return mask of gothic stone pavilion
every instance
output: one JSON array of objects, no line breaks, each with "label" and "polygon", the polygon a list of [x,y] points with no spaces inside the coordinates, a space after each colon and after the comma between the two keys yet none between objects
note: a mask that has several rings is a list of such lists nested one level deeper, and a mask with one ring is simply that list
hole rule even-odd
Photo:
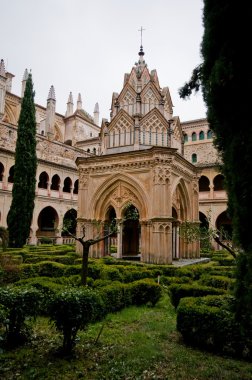
[{"label": "gothic stone pavilion", "polygon": [[[102,227],[105,233],[113,217],[120,222],[116,241],[117,247],[117,257],[127,257],[139,255],[143,262],[166,264],[179,257],[199,257],[199,243],[185,244],[179,233],[180,222],[189,221],[197,224],[199,220],[198,179],[198,169],[184,157],[183,133],[179,118],[173,116],[173,106],[168,87],[161,88],[159,82],[156,70],[149,71],[144,59],[144,53],[141,45],[138,61],[132,69],[130,74],[125,74],[123,88],[120,94],[114,93],[112,97],[111,116],[110,123],[103,118],[100,135],[100,155],[89,157],[79,157],[76,161],[79,173],[78,218],[78,234],[85,228],[86,238],[94,238]],[[91,247],[91,254],[95,257],[108,253],[110,243],[102,242]],[[130,208],[138,217],[133,220],[126,217]]]}]

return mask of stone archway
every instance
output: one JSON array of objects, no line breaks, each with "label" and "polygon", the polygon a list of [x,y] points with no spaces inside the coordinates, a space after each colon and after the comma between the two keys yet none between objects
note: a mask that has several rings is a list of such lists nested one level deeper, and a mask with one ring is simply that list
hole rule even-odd
[{"label": "stone archway", "polygon": [[41,210],[41,211],[38,217],[38,225],[39,227],[36,234],[38,239],[45,238],[52,239],[52,241],[56,239],[58,225],[59,223],[59,217],[56,211],[53,207],[49,206],[48,206]]},{"label": "stone archway", "polygon": [[132,204],[127,204],[123,211],[123,215],[122,238],[122,255],[124,258],[129,257],[135,257],[140,255],[140,238],[141,230],[139,220],[139,212],[137,208]]},{"label": "stone archway", "polygon": [[172,207],[172,219],[173,217],[172,226],[172,259],[177,260],[175,259],[179,259],[180,238],[179,237],[179,227],[178,214],[175,208],[176,207]]}]

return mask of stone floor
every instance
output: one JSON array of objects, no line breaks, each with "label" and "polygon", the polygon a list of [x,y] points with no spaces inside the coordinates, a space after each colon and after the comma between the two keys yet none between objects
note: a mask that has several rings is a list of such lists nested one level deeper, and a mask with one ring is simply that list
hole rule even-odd
[{"label": "stone floor", "polygon": [[197,258],[193,259],[183,259],[175,260],[171,263],[175,266],[180,267],[185,266],[202,263],[206,263],[210,261],[210,259],[208,258]]}]

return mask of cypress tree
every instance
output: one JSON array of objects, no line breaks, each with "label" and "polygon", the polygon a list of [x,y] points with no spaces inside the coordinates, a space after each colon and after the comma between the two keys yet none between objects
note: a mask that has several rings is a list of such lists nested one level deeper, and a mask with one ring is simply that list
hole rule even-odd
[{"label": "cypress tree", "polygon": [[[201,50],[203,58],[203,62],[201,75],[203,95],[208,109],[207,115],[210,126],[216,137],[216,145],[222,156],[224,174],[227,186],[229,211],[231,215],[234,229],[234,237],[242,249],[238,261],[236,295],[237,317],[246,333],[252,333],[252,236],[251,232],[252,202],[252,128],[250,91],[252,84],[252,60],[246,53],[249,43],[248,38],[250,34],[249,7],[245,3],[241,6],[237,1],[223,0],[205,0],[203,17],[204,31]],[[242,20],[238,28],[235,27],[237,20]]]},{"label": "cypress tree", "polygon": [[9,233],[9,247],[23,247],[29,237],[30,231],[30,227],[32,220],[34,206],[36,179],[37,158],[36,155],[36,124],[34,98],[32,75],[29,74],[26,84],[24,95],[21,106],[21,110],[18,123],[17,140],[16,145],[14,178],[12,194],[12,201],[7,220]]},{"label": "cypress tree", "polygon": [[203,92],[203,96],[207,107],[207,118],[215,136],[215,143],[222,157],[223,165],[222,169],[226,182],[228,197],[228,208],[233,221],[234,238],[241,248],[238,260],[236,288],[236,316],[243,329],[243,333],[252,336],[252,236],[251,232],[252,204],[252,133],[251,100],[250,91],[252,87],[252,59],[248,52],[250,41],[250,12],[249,3],[242,3],[232,0],[204,0],[203,20],[204,32],[201,48],[203,63],[194,70],[191,80],[179,91],[181,97],[186,97],[190,95],[193,89],[197,91],[200,83]]}]

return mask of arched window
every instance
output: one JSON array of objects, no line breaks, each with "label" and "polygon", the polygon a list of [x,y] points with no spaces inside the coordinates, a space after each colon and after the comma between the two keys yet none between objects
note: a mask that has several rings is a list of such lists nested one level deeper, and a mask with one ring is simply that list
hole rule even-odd
[{"label": "arched window", "polygon": [[41,173],[39,177],[39,181],[38,186],[40,188],[47,189],[47,185],[49,180],[49,176],[48,175],[45,171]]},{"label": "arched window", "polygon": [[209,130],[207,132],[207,139],[211,139],[212,137],[212,132],[213,131]]},{"label": "arched window", "polygon": [[77,211],[74,209],[69,209],[65,214],[63,220],[63,225],[67,227],[68,232],[64,231],[62,234],[62,236],[69,236],[69,233],[76,235],[76,230],[77,222],[76,217],[77,219]]},{"label": "arched window", "polygon": [[222,239],[227,240],[231,239],[232,237],[232,222],[229,216],[226,211],[224,211],[217,217],[216,222],[216,228],[220,231],[221,237]]},{"label": "arched window", "polygon": [[213,181],[214,187],[214,191],[219,191],[224,190],[224,176],[220,174],[216,176]]},{"label": "arched window", "polygon": [[57,213],[54,208],[50,207],[52,206],[46,206],[40,213],[38,219],[38,224],[41,232],[42,231],[54,231],[58,224],[58,217]]},{"label": "arched window", "polygon": [[[93,148],[93,154],[97,155],[96,154],[96,148]],[[120,133],[119,135],[119,139],[120,139]],[[119,145],[120,145],[120,141],[119,140]]]},{"label": "arched window", "polygon": [[64,181],[63,193],[64,192],[70,193],[71,192],[72,182],[70,178],[68,177],[66,177]]},{"label": "arched window", "polygon": [[51,186],[51,190],[53,190],[58,191],[60,186],[60,178],[56,173],[52,178]]},{"label": "arched window", "polygon": [[13,183],[14,181],[14,166],[12,166],[9,171],[8,181],[9,183]]},{"label": "arched window", "polygon": [[78,194],[78,185],[79,181],[77,179],[74,183],[74,188],[73,192],[74,194]]},{"label": "arched window", "polygon": [[205,136],[205,135],[204,131],[200,131],[199,136],[199,140],[204,140]]},{"label": "arched window", "polygon": [[192,135],[192,141],[196,141],[197,140],[197,136],[195,132],[193,132]]},{"label": "arched window", "polygon": [[3,181],[4,169],[4,167],[2,163],[0,161],[0,181]]},{"label": "arched window", "polygon": [[184,141],[185,143],[188,142],[188,135],[186,134],[184,134]]},{"label": "arched window", "polygon": [[88,147],[87,152],[88,153],[90,153],[90,149]]},{"label": "arched window", "polygon": [[192,163],[196,163],[197,161],[197,154],[193,153],[192,156]]},{"label": "arched window", "polygon": [[202,192],[210,191],[210,186],[209,188],[210,182],[207,176],[201,176],[199,180],[199,191]]}]

